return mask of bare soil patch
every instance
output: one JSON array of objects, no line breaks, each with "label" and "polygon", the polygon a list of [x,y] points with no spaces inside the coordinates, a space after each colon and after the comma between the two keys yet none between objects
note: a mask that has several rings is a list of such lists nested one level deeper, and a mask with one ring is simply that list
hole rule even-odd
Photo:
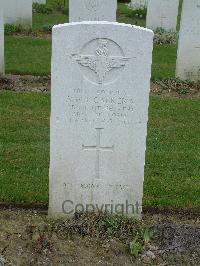
[{"label": "bare soil patch", "polygon": [[[43,76],[21,75],[14,75],[8,74],[0,77],[0,90],[6,90],[18,92],[44,92],[42,93],[50,92],[51,86],[51,76]],[[193,98],[200,98],[200,83],[195,83],[187,81],[187,82],[180,81],[176,79],[168,79],[170,80],[154,81],[151,82],[151,95],[159,95],[165,97]]]},{"label": "bare soil patch", "polygon": [[6,90],[18,92],[46,92],[50,91],[51,83],[51,81],[50,76],[41,76],[21,75],[13,75],[9,74],[0,77],[0,90]]},{"label": "bare soil patch", "polygon": [[[99,226],[103,220],[103,216],[91,214],[85,215],[78,215],[70,220],[53,221],[43,214],[36,211],[20,210],[16,209],[14,210],[0,210],[0,260],[4,261],[6,265],[158,265],[162,266],[167,265],[200,265],[200,223],[198,218],[192,218],[190,219],[173,215],[170,216],[145,214],[141,222],[137,223],[131,220],[123,222],[113,229],[112,234],[103,226]],[[151,241],[137,258],[130,255],[129,248],[129,243],[133,240],[132,231],[137,231],[141,226],[154,229],[154,235]]]}]

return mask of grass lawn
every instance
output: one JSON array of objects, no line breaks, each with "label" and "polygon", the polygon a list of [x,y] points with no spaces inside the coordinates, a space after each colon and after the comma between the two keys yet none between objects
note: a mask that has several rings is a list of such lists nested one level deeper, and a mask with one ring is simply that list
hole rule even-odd
[{"label": "grass lawn", "polygon": [[[150,111],[146,166],[145,171],[144,202],[145,206],[197,207],[200,203],[200,130],[200,105],[198,99],[183,99],[151,97],[150,104]],[[0,134],[0,201],[9,202],[48,202],[49,137],[50,94],[25,93],[0,92],[0,121],[1,125]],[[51,45],[51,40],[45,37],[39,38],[16,36],[5,36],[5,45],[6,72],[17,74],[50,75]],[[153,56],[152,79],[170,78],[175,76],[176,53],[177,47],[173,45],[154,46]],[[56,11],[50,14],[33,13],[33,30],[40,30],[45,26],[67,22],[69,15]],[[117,18],[118,22],[134,24],[144,26],[146,20],[133,18],[125,5],[120,3],[118,7],[118,13]],[[48,6],[54,6],[56,2],[62,0],[47,0]]]},{"label": "grass lawn", "polygon": [[2,126],[0,132],[0,201],[30,202],[47,201],[48,195],[48,168],[49,146],[49,114],[50,100],[49,96],[41,94],[26,94],[4,93],[0,93],[0,120]]},{"label": "grass lawn", "polygon": [[53,25],[62,24],[68,22],[68,16],[63,14],[58,13],[56,14],[47,14],[33,13],[33,30],[41,30],[44,26]]},{"label": "grass lawn", "polygon": [[[14,36],[5,36],[5,51],[6,73],[21,74],[46,75],[50,74],[51,46],[51,41],[45,37],[41,38]],[[155,79],[175,78],[176,52],[177,49],[175,45],[165,45],[163,46],[154,46],[153,57],[152,78]],[[61,23],[68,22],[68,1],[66,1],[66,7],[64,13],[62,11],[64,0],[47,0],[47,7],[53,8],[53,13],[47,14],[33,12],[33,31],[41,31],[44,27],[49,28],[49,26]],[[131,10],[123,3],[118,3],[117,21],[120,22],[138,25],[145,26],[145,18],[135,18]],[[179,13],[179,21],[180,19],[180,11]]]},{"label": "grass lawn", "polygon": [[[200,137],[200,107],[199,100],[151,97],[150,104],[150,111],[147,154],[145,177],[145,189],[144,206],[197,207],[200,203]],[[50,94],[0,92],[0,121],[1,125],[0,136],[0,201],[9,202],[48,202],[48,178],[49,156],[49,128],[50,98]]]},{"label": "grass lawn", "polygon": [[156,45],[158,46],[154,46],[153,53],[152,75],[152,79],[159,79],[174,78],[175,76],[176,63],[177,53],[177,49],[175,45],[161,45],[163,46]]},{"label": "grass lawn", "polygon": [[[43,39],[27,37],[5,36],[5,41],[6,73],[23,74],[42,75],[46,75],[50,74],[51,48],[51,41],[47,39]],[[176,47],[172,45],[167,45],[163,46],[154,46],[153,57],[152,78],[166,78],[175,76],[176,52]]]},{"label": "grass lawn", "polygon": [[46,39],[37,39],[29,37],[25,37],[5,36],[5,57],[6,71],[7,73],[20,74],[44,75],[50,74],[51,49],[51,41]]}]

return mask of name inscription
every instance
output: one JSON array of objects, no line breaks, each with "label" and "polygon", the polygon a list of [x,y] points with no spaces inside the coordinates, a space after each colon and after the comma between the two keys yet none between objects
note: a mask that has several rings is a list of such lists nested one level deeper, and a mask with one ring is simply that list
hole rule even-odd
[{"label": "name inscription", "polygon": [[133,113],[135,110],[135,106],[134,99],[127,95],[126,91],[112,90],[106,91],[102,89],[98,90],[93,95],[89,95],[81,89],[73,89],[71,93],[67,95],[65,101],[66,111],[66,115],[68,122],[73,123],[83,122],[88,123],[101,123],[106,124],[127,125],[132,123]]}]

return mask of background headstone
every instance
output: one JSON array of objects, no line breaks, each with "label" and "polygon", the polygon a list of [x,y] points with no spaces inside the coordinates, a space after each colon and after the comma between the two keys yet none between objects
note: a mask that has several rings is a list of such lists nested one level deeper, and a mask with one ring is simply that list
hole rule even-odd
[{"label": "background headstone", "polygon": [[31,27],[32,25],[32,0],[0,0],[0,9],[3,9],[4,11],[4,23],[19,25],[20,24],[25,27]]},{"label": "background headstone", "polygon": [[[52,74],[52,84],[51,129],[50,190],[49,216],[57,217],[66,214],[73,215],[77,205],[78,210],[83,211],[87,210],[86,204],[90,204],[90,211],[106,210],[112,213],[123,213],[132,216],[140,216],[142,201],[146,142],[149,96],[152,55],[153,43],[153,31],[130,25],[107,22],[83,22],[54,26],[53,31]],[[104,206],[109,203],[109,207]]]},{"label": "background headstone", "polygon": [[132,9],[143,9],[147,7],[148,1],[149,0],[131,0],[131,4],[130,5]]},{"label": "background headstone", "polygon": [[179,37],[178,49],[177,58],[177,63],[176,76],[184,80],[188,79],[195,81],[200,80],[200,0],[191,0],[189,1],[187,0],[183,2],[181,21]]},{"label": "background headstone", "polygon": [[179,0],[149,0],[148,3],[147,14],[146,27],[154,30],[158,28],[162,28],[168,31],[173,30],[171,31],[176,31],[177,21],[179,2]]},{"label": "background headstone", "polygon": [[69,21],[71,22],[92,21],[110,21],[115,22],[116,20],[117,4],[117,0],[69,0]]},{"label": "background headstone", "polygon": [[0,74],[4,74],[4,29],[3,14],[2,10],[0,10]]}]

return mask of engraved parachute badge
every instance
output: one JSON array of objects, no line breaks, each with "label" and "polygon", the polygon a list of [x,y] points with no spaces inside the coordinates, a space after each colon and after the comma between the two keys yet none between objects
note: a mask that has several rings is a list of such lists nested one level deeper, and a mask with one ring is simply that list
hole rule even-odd
[{"label": "engraved parachute badge", "polygon": [[[117,47],[118,47],[118,45],[112,41],[107,39],[98,39],[92,41],[96,42],[92,52],[92,54],[84,53],[86,52],[82,51],[78,54],[72,54],[73,59],[77,62],[80,66],[88,68],[94,73],[95,73],[96,77],[95,83],[100,84],[101,84],[105,83],[105,79],[110,74],[108,73],[115,69],[119,69],[125,66],[131,58],[127,57],[124,56],[123,53],[120,48],[116,49],[117,51],[118,49],[118,55],[111,55],[112,51],[111,50],[108,46],[110,41],[113,47],[113,45]],[[90,77],[86,79],[90,80]],[[84,46],[87,47],[87,44]]]}]

